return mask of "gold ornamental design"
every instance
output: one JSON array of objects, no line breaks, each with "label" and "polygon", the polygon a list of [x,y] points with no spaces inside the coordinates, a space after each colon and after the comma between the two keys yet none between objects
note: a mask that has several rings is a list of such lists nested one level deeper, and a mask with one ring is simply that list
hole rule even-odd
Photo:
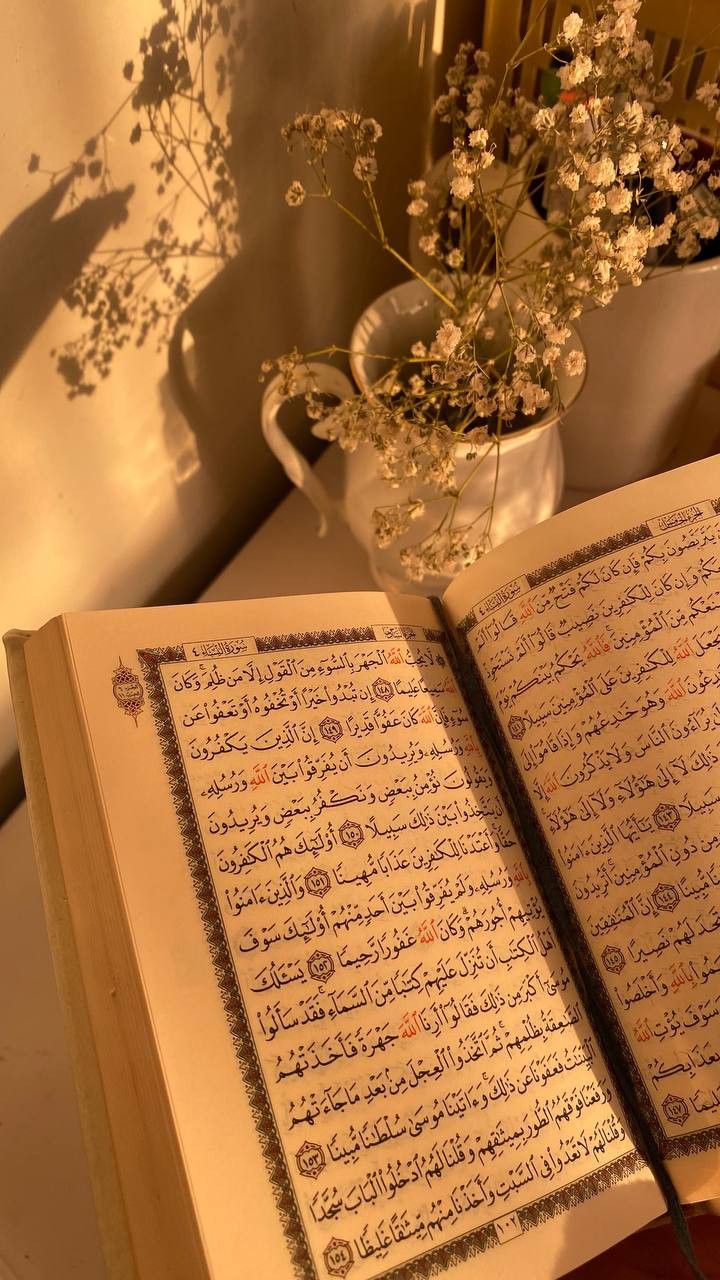
[{"label": "gold ornamental design", "polygon": [[143,686],[139,677],[131,668],[124,664],[120,656],[112,675],[112,692],[120,710],[132,718],[137,726],[138,717],[144,708],[145,696]]}]

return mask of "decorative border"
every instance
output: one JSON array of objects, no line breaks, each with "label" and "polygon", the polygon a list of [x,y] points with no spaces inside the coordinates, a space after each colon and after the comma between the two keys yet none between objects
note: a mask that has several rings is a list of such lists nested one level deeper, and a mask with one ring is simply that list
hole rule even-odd
[{"label": "decorative border", "polygon": [[[298,1280],[319,1280],[283,1150],[281,1138],[263,1076],[209,868],[194,803],[160,669],[162,664],[200,660],[186,658],[183,644],[137,651],[164,761],[180,831],[225,1012],[262,1149],[265,1166]],[[632,1151],[515,1212],[523,1232],[572,1208],[621,1181],[644,1166],[641,1157]],[[378,1275],[374,1280],[425,1280],[501,1244],[493,1220]],[[373,628],[350,629],[254,637],[259,653],[337,643],[378,643]],[[426,641],[441,643],[462,691],[465,686],[452,643],[445,631],[426,628],[404,630],[421,631]]]},{"label": "decorative border", "polygon": [[648,524],[642,524],[589,544],[526,575],[528,586],[533,589],[582,565],[646,540],[653,536]]},{"label": "decorative border", "polygon": [[[525,575],[526,590],[531,590],[584,565],[652,538],[664,536],[670,529],[654,534],[646,522],[577,549],[573,552],[548,563]],[[483,602],[479,600],[460,620],[455,628],[461,637],[466,637],[479,620],[477,612]],[[715,515],[720,515],[720,497],[712,499],[704,499],[694,506],[700,507],[706,500]],[[665,512],[651,519],[662,519],[677,512]],[[503,590],[507,584],[503,584],[491,594],[490,599]]]},{"label": "decorative border", "polygon": [[262,1149],[266,1168],[296,1274],[302,1280],[317,1280],[317,1274],[287,1166],[274,1115],[270,1103],[231,955],[215,889],[209,869],[199,825],[160,669],[161,664],[186,661],[183,645],[137,651],[168,777],[169,784],[209,949],[228,1023]]},{"label": "decorative border", "polygon": [[363,627],[349,630],[335,629],[257,637],[255,639],[258,653],[266,653],[285,649],[313,647],[326,645],[363,642],[378,643],[373,627]]}]

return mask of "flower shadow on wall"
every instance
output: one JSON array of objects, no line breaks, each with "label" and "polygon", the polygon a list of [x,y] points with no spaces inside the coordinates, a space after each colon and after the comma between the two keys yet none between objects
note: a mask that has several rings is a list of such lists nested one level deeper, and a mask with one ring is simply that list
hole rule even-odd
[{"label": "flower shadow on wall", "polygon": [[[436,61],[427,34],[434,10],[433,0],[390,0],[381,7],[369,2],[347,8],[329,0],[277,0],[270,6],[263,0],[158,0],[157,17],[124,67],[125,93],[111,119],[89,137],[82,154],[61,170],[34,153],[29,164],[75,212],[86,197],[114,196],[114,169],[124,181],[129,158],[138,190],[128,225],[100,247],[90,245],[84,262],[75,259],[56,292],[70,308],[69,339],[54,355],[70,396],[87,396],[109,375],[121,350],[152,342],[164,351],[175,332],[171,384],[196,436],[198,451],[207,474],[248,533],[284,491],[285,481],[254,429],[261,395],[256,373],[264,353],[299,337],[309,345],[327,343],[340,326],[346,332],[363,306],[400,274],[371,254],[352,229],[338,230],[323,209],[301,227],[281,200],[291,175],[279,133],[300,92],[310,101],[360,98],[389,121],[385,145],[388,206],[395,212],[395,234],[404,234],[404,189],[394,178],[408,162],[420,171],[427,162],[427,113]],[[135,211],[147,206],[151,196],[152,220],[144,225]]]},{"label": "flower shadow on wall", "polygon": [[55,217],[70,184],[70,179],[65,177],[19,214],[0,234],[0,384],[2,384],[53,308],[71,286],[91,254],[108,231],[125,220],[132,188],[110,191],[94,198],[82,200],[66,215]]}]

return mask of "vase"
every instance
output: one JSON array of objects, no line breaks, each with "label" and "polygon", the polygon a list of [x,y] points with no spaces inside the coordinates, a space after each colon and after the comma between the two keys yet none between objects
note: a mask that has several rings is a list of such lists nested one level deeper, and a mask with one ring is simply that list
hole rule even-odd
[{"label": "vase", "polygon": [[[262,425],[265,438],[293,482],[304,491],[320,514],[322,533],[332,517],[341,516],[368,554],[373,577],[382,590],[437,595],[450,583],[450,575],[428,576],[418,583],[407,579],[399,552],[430,534],[438,519],[431,511],[414,521],[408,533],[383,549],[373,539],[373,513],[376,508],[401,502],[411,496],[431,495],[417,486],[393,488],[378,473],[377,454],[370,444],[361,444],[354,452],[346,453],[344,487],[341,502],[334,501],[322,486],[309,465],[286,438],[277,419],[284,401],[277,377],[269,383],[263,399]],[[494,546],[552,515],[557,509],[563,489],[563,460],[557,426],[558,412],[555,408],[527,427],[508,433],[499,443],[499,467],[496,487],[496,450],[481,464],[466,461],[467,444],[457,447],[457,477],[459,485],[474,471],[462,502],[462,523],[486,509],[496,489],[490,542]],[[386,358],[406,355],[415,341],[431,341],[440,322],[442,305],[421,281],[413,279],[388,290],[363,312],[350,339],[350,367],[357,387],[369,398]],[[355,393],[351,383],[337,368],[321,363],[310,364],[310,376],[299,392],[314,380],[322,393],[342,399]],[[566,406],[574,400],[582,387],[582,379],[559,373],[560,398]],[[313,433],[322,437],[326,430],[322,421],[313,427]],[[582,349],[575,334],[569,346]]]},{"label": "vase", "polygon": [[[603,493],[659,471],[667,464],[691,418],[693,407],[720,348],[720,257],[683,265],[649,269],[641,286],[624,285],[607,308],[590,306],[576,322],[587,354],[588,370],[582,401],[566,414],[560,427],[568,488]],[[537,243],[547,223],[532,206],[511,220],[503,240],[508,255],[528,262],[538,257],[546,240]]]}]

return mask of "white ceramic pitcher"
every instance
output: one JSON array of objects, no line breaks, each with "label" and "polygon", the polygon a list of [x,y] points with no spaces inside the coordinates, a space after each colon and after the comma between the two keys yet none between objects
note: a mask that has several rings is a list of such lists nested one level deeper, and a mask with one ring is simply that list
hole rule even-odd
[{"label": "white ceramic pitcher", "polygon": [[[420,584],[407,580],[398,554],[403,547],[415,543],[432,531],[438,517],[431,512],[413,522],[409,533],[387,548],[378,548],[373,539],[373,511],[379,506],[404,501],[410,491],[391,487],[377,474],[377,454],[370,445],[361,445],[355,452],[345,454],[345,485],[340,505],[332,500],[309,465],[280,428],[278,417],[283,401],[277,377],[268,384],[262,401],[262,428],[266,441],[295,485],[302,489],[320,514],[320,534],[326,531],[329,517],[340,514],[369,555],[373,576],[382,589],[431,595],[443,590],[451,578],[427,577]],[[500,443],[500,466],[491,534],[493,546],[550,516],[557,509],[563,488],[563,462],[557,426],[557,410],[531,426],[506,436]],[[358,389],[369,395],[385,362],[373,358],[372,352],[394,357],[406,355],[415,340],[431,340],[439,324],[436,299],[421,281],[413,279],[384,293],[366,309],[356,324],[350,340],[350,366]],[[463,522],[484,510],[490,501],[495,480],[495,451],[480,465],[465,460],[466,446],[458,445],[458,480],[460,484],[473,468],[477,471],[463,498]],[[333,366],[317,363],[309,366],[320,391],[342,399],[355,393],[349,380]],[[568,406],[582,389],[582,379],[560,375],[560,397]],[[322,421],[312,426],[313,434],[324,437]]]}]

